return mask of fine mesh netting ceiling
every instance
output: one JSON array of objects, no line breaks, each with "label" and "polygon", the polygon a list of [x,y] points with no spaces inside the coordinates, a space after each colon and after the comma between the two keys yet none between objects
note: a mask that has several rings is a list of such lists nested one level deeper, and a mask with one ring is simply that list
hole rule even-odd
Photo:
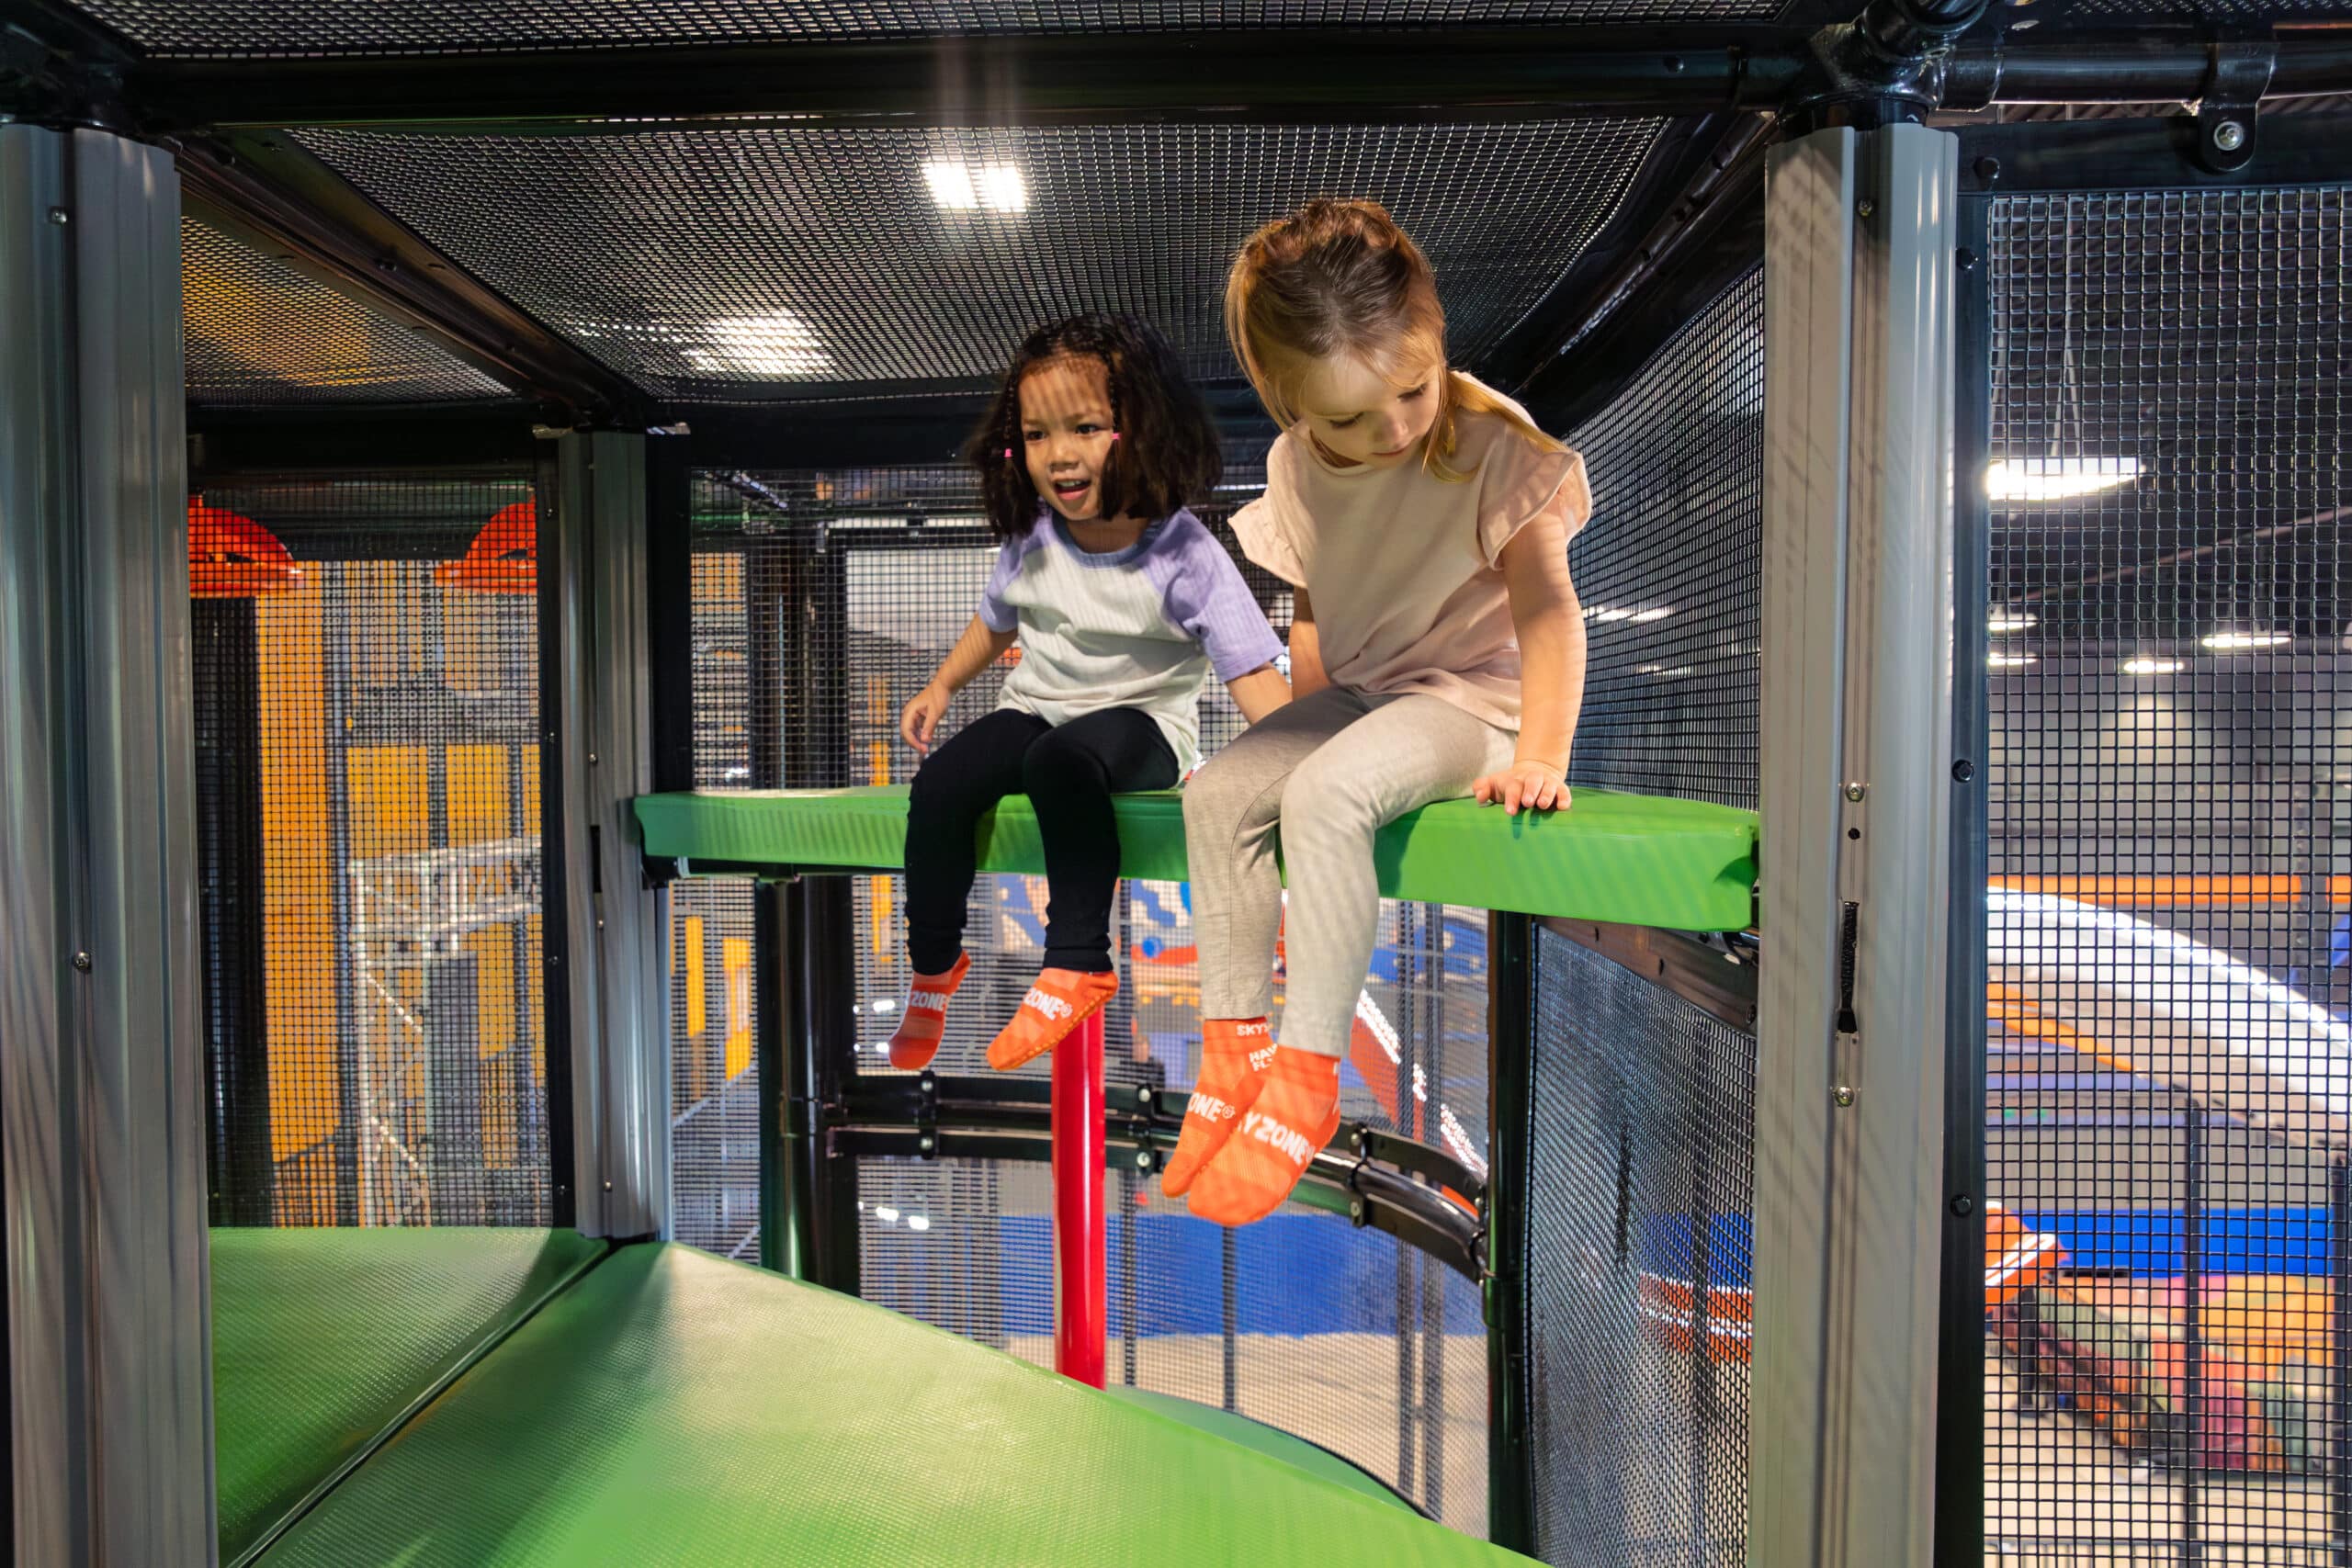
[{"label": "fine mesh netting ceiling", "polygon": [[1080,308],[1128,311],[1168,332],[1200,377],[1234,375],[1218,327],[1224,271],[1237,245],[1261,221],[1318,194],[1372,197],[1388,203],[1430,254],[1445,290],[1455,363],[1469,363],[1522,318],[1611,218],[1660,122],[1577,120],[1494,126],[1117,126],[971,130],[853,129],[781,124],[683,128],[561,139],[311,130],[300,141],[378,204],[495,290],[648,390],[676,401],[729,401],[950,389],[992,379],[1024,331]]},{"label": "fine mesh netting ceiling", "polygon": [[437,402],[497,400],[514,396],[504,386],[453,355],[435,340],[403,323],[372,314],[275,256],[256,252],[192,218],[181,223],[187,382],[190,401],[203,406],[230,407],[365,401]]},{"label": "fine mesh netting ceiling", "polygon": [[1114,6],[1101,0],[85,0],[80,6],[154,54],[178,57],[471,53],[534,49],[591,50],[690,46],[823,38],[1295,28],[1386,28],[1772,19],[1781,0],[1123,0]]}]

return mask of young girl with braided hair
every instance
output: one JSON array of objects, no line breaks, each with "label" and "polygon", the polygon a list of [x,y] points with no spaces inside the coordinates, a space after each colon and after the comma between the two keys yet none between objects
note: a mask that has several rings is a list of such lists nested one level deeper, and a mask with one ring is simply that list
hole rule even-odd
[{"label": "young girl with braided hair", "polygon": [[[1378,828],[1427,802],[1468,795],[1511,812],[1567,807],[1566,773],[1582,693],[1586,641],[1566,551],[1591,508],[1582,458],[1536,428],[1521,406],[1447,365],[1442,312],[1430,263],[1383,208],[1370,202],[1317,201],[1258,231],[1231,266],[1225,318],[1232,346],[1281,433],[1268,457],[1268,491],[1232,520],[1245,555],[1296,588],[1290,671],[1295,700],[1225,748],[1188,785],[1185,811],[1204,1029],[1204,1060],[1163,1186],[1199,1216],[1229,1225],[1258,1220],[1283,1201],[1338,1126],[1338,1072],[1376,939],[1379,896],[1373,850]],[[1285,942],[1287,995],[1278,1049],[1265,1052],[1284,869],[1290,883]]]},{"label": "young girl with braided hair", "polygon": [[[1038,817],[1050,891],[1044,971],[988,1052],[990,1066],[1008,1071],[1050,1050],[1116,994],[1108,923],[1120,865],[1112,795],[1170,787],[1196,761],[1199,693],[1213,671],[1253,723],[1288,700],[1277,639],[1229,556],[1182,503],[1212,490],[1222,470],[1216,426],[1167,343],[1138,321],[1089,313],[1038,330],[1022,344],[969,454],[980,473],[989,525],[1002,545],[976,615],[927,685],[902,710],[901,737],[925,758],[911,785],[905,869],[911,987],[888,1052],[893,1066],[914,1071],[931,1063],[944,1032],[947,1005],[971,966],[961,945],[980,817],[1009,794],[1026,793]],[[1023,653],[994,710],[933,748],[952,696],[1019,642]]]}]

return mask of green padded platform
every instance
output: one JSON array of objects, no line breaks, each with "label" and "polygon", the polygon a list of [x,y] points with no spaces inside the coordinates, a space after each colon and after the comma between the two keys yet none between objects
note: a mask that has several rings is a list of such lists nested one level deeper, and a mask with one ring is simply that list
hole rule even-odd
[{"label": "green padded platform", "polygon": [[1266,1568],[1347,1560],[1392,1565],[1521,1563],[1526,1561],[1238,1445],[1098,1393],[881,1308],[674,1246],[622,1248],[532,1318],[300,1521],[262,1559],[265,1568],[548,1568],[826,1564],[831,1568],[1254,1564]]},{"label": "green padded platform", "polygon": [[216,1461],[221,1561],[235,1563],[309,1497],[490,1342],[505,1333],[605,1251],[605,1245],[572,1234],[528,1229],[215,1229],[210,1236]]},{"label": "green padded platform", "polygon": [[[1705,803],[1579,789],[1570,812],[1513,816],[1464,800],[1432,804],[1384,829],[1375,849],[1384,894],[1409,900],[1700,931],[1744,930],[1752,919],[1757,831],[1755,813]],[[907,789],[890,786],[820,791],[663,794],[639,797],[635,804],[649,855],[718,865],[880,871],[899,868],[903,861]],[[1124,795],[1116,802],[1125,875],[1182,882],[1187,878],[1180,793]],[[980,829],[981,869],[995,872],[1043,873],[1037,821],[1025,796],[1004,801]]]},{"label": "green padded platform", "polygon": [[1323,1448],[1275,1427],[1222,1409],[1179,1397],[1136,1388],[1112,1387],[1105,1391],[1110,1397],[1238,1444],[1411,1514],[1418,1514],[1409,1503],[1365,1471]]}]

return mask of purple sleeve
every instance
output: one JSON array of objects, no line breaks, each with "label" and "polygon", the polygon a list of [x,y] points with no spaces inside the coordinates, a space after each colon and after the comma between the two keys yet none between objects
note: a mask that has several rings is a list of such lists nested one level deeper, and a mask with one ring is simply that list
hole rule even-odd
[{"label": "purple sleeve", "polygon": [[1283,649],[1227,552],[1205,528],[1188,513],[1180,513],[1170,524],[1161,547],[1153,551],[1148,561],[1170,621],[1202,644],[1220,682],[1230,682],[1277,661]]},{"label": "purple sleeve", "polygon": [[1024,560],[1040,537],[1034,528],[1029,534],[1003,543],[981,598],[978,616],[993,631],[1001,634],[1016,631],[1018,625],[1017,610],[1004,597],[1012,581],[1020,575]]}]

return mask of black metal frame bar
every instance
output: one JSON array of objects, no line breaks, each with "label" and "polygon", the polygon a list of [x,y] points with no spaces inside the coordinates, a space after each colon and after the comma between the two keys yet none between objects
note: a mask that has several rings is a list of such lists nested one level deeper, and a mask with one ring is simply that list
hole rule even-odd
[{"label": "black metal frame bar", "polygon": [[208,1048],[204,1054],[210,1219],[214,1225],[265,1225],[273,1222],[275,1174],[271,1138],[266,984],[263,943],[266,882],[260,839],[262,785],[258,615],[252,598],[198,598],[191,606],[191,681],[198,770],[197,809],[201,981]]},{"label": "black metal frame bar", "polygon": [[1756,263],[1762,248],[1762,162],[1776,136],[1770,117],[1753,114],[1715,116],[1667,130],[1650,161],[1654,180],[1636,179],[1610,231],[1589,246],[1529,320],[1537,335],[1513,338],[1476,369],[1487,379],[1510,387],[1556,428],[1571,429],[1606,405],[1690,315]]},{"label": "black metal frame bar", "polygon": [[2198,120],[2177,115],[2134,119],[2014,123],[1962,127],[1961,173],[1963,193],[2003,195],[2088,191],[2339,184],[2352,179],[2352,142],[2346,132],[2351,117],[2332,114],[2288,116],[2260,122],[2256,154],[2243,168],[2221,173],[2208,166],[2199,157]]},{"label": "black metal frame bar", "polygon": [[1934,1557],[1939,1568],[1979,1568],[1984,1543],[1984,1205],[1987,1200],[1985,1134],[1986,906],[1983,896],[1957,896],[1986,886],[1987,641],[1990,503],[1981,481],[1988,449],[1991,416],[1989,198],[1971,195],[1961,201],[1957,228],[1953,413],[1954,493],[1952,770],[1950,829],[1951,906],[1948,940],[1944,1157],[1945,1207],[1939,1287]]},{"label": "black metal frame bar", "polygon": [[1751,1033],[1756,1030],[1758,967],[1736,948],[1715,946],[1695,935],[1639,926],[1544,918],[1541,927],[1599,954],[1731,1027]]},{"label": "black metal frame bar", "polygon": [[1489,1387],[1489,1539],[1498,1545],[1532,1555],[1535,1548],[1525,1278],[1529,1238],[1527,1194],[1532,1148],[1535,920],[1522,914],[1493,913],[1488,926],[1489,1042],[1489,1182],[1487,1207],[1485,1303]]}]

